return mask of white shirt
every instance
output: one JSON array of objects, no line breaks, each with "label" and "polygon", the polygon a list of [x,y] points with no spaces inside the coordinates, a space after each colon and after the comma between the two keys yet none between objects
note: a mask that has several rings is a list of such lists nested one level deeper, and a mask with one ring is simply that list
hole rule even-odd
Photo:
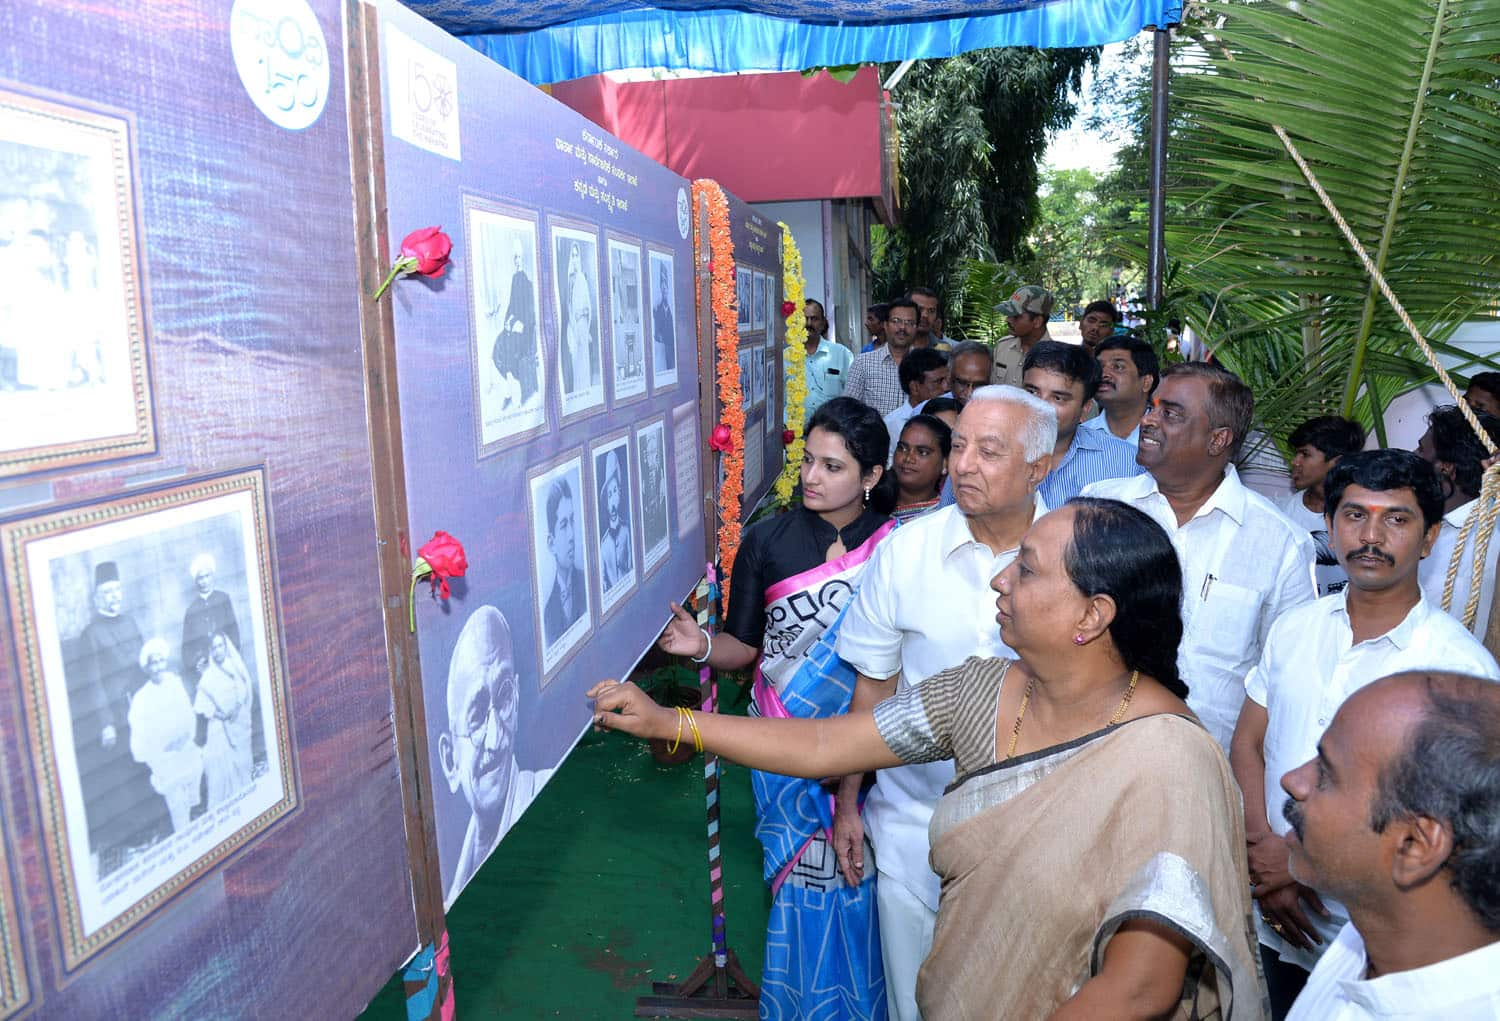
[{"label": "white shirt", "polygon": [[1244,678],[1258,660],[1272,622],[1284,611],[1314,598],[1312,542],[1308,533],[1291,525],[1269,500],[1243,487],[1233,466],[1227,464],[1223,481],[1187,523],[1179,527],[1174,511],[1150,474],[1100,481],[1085,488],[1082,495],[1123,500],[1148,514],[1166,530],[1177,552],[1182,569],[1184,634],[1178,657],[1180,675],[1189,688],[1188,705],[1227,752],[1244,696]]},{"label": "white shirt", "polygon": [[849,368],[854,356],[849,349],[826,338],[820,338],[815,352],[805,358],[805,377],[808,390],[805,400],[805,412],[808,417],[821,405],[834,397],[842,395]]},{"label": "white shirt", "polygon": [[907,422],[919,412],[919,407],[925,406],[925,401],[920,405],[914,406],[908,401],[883,417],[889,434],[889,443],[888,466],[893,460],[901,432]]},{"label": "white shirt", "polygon": [[1325,596],[1342,590],[1347,584],[1347,573],[1337,559],[1336,552],[1332,549],[1328,524],[1325,516],[1308,509],[1303,501],[1303,491],[1297,489],[1275,501],[1277,507],[1293,524],[1308,531],[1312,539],[1315,553],[1315,576],[1318,597]]},{"label": "white shirt", "polygon": [[[1097,429],[1107,432],[1111,435],[1116,435],[1108,428],[1107,414],[1102,411],[1098,414],[1082,423],[1081,427]],[[1139,422],[1127,437],[1118,437],[1138,448],[1139,444]]]},{"label": "white shirt", "polygon": [[[1396,627],[1376,638],[1354,644],[1345,590],[1287,611],[1272,626],[1259,661],[1246,678],[1246,695],[1269,712],[1263,747],[1266,816],[1274,832],[1284,834],[1290,827],[1281,812],[1287,797],[1280,784],[1282,776],[1315,757],[1317,744],[1339,707],[1355,692],[1383,676],[1426,667],[1500,680],[1500,668],[1488,651],[1453,618],[1441,612],[1424,595]],[[1257,916],[1260,942],[1277,950],[1282,958],[1310,971],[1319,954],[1291,947]],[[1333,917],[1329,921],[1306,912],[1327,944],[1349,918],[1343,906],[1325,896],[1324,903]]]},{"label": "white shirt", "polygon": [[1345,926],[1314,969],[1288,1015],[1287,1021],[1373,1021],[1377,1019],[1409,1019],[1415,1021],[1493,1021],[1500,1018],[1500,941],[1449,959],[1416,969],[1364,979],[1368,966],[1364,942],[1352,923]]},{"label": "white shirt", "polygon": [[[1473,500],[1446,514],[1442,520],[1438,536],[1429,555],[1419,566],[1419,577],[1424,590],[1435,605],[1441,607],[1446,574],[1463,525],[1477,508],[1478,500]],[[1472,631],[1479,638],[1485,634],[1495,591],[1497,560],[1500,556],[1500,538],[1493,533],[1487,551],[1477,613]],[[1455,582],[1453,596],[1448,611],[1455,619],[1461,619],[1471,590],[1472,572],[1479,533],[1477,526],[1467,539]]]},{"label": "white shirt", "polygon": [[[961,664],[969,656],[1015,656],[1000,638],[991,580],[1017,557],[1017,548],[997,554],[973,537],[967,520],[954,504],[903,524],[876,548],[839,632],[835,651],[864,676],[881,679],[899,675],[898,691],[917,685],[939,671]],[[864,809],[864,822],[875,850],[880,881],[898,880],[935,912],[941,884],[929,864],[928,826],[938,799],[955,774],[952,761],[880,769]],[[1038,518],[1048,510],[1038,495],[1034,515]]]}]

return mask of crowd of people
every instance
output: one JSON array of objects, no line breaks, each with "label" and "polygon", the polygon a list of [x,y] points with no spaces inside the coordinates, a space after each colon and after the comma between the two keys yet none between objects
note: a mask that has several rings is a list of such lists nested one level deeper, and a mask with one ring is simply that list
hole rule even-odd
[{"label": "crowd of people", "polygon": [[[631,684],[603,681],[591,690],[597,727],[692,744],[752,767],[765,877],[773,892],[760,1016],[770,1018],[1500,1018],[1500,684],[1500,667],[1483,645],[1500,542],[1480,543],[1478,496],[1488,453],[1459,407],[1435,410],[1416,450],[1369,449],[1359,424],[1325,415],[1290,433],[1292,490],[1278,502],[1247,487],[1235,466],[1254,420],[1255,395],[1234,373],[1209,362],[1162,365],[1150,344],[1122,330],[1108,301],[1084,309],[1080,345],[1050,338],[1051,293],[1028,285],[999,306],[1012,334],[995,347],[945,337],[939,298],[921,287],[866,316],[871,345],[859,355],[827,339],[822,306],[808,302],[808,403],[800,505],[746,529],[721,632],[711,634],[680,606],[658,644],[667,652],[755,676],[750,718],[661,708]],[[1500,374],[1477,375],[1464,399],[1500,442]],[[1470,591],[1476,551],[1483,551],[1482,586]]]}]

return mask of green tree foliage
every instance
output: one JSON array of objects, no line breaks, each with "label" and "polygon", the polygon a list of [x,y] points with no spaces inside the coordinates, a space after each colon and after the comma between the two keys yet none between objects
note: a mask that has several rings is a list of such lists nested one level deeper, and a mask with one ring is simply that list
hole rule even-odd
[{"label": "green tree foliage", "polygon": [[965,260],[1008,261],[1021,254],[1038,213],[1039,163],[1049,131],[1067,125],[1075,114],[1074,94],[1081,88],[1084,71],[1098,63],[1098,48],[1041,51],[1027,48],[978,50],[957,57],[917,61],[892,94],[900,146],[902,223],[876,238],[875,282],[877,294],[890,296],[918,283],[935,288],[951,306],[961,300]]}]

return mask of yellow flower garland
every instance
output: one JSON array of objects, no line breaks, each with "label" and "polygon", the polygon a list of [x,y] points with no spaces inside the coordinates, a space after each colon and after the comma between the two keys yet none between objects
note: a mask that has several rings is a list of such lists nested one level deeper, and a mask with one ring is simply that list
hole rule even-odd
[{"label": "yellow flower garland", "polygon": [[774,485],[777,500],[783,506],[789,505],[799,479],[805,439],[802,432],[807,391],[805,371],[807,331],[804,309],[805,299],[805,281],[801,256],[789,227],[783,222],[778,224],[782,233],[783,291],[786,301],[792,305],[792,313],[786,317],[786,346],[783,357],[785,379],[784,426],[795,434],[793,442],[787,446],[783,468]]}]

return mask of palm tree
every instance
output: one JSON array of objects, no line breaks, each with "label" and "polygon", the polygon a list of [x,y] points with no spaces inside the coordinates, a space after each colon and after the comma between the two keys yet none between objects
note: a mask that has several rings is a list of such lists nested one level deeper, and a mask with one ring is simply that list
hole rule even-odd
[{"label": "palm tree", "polygon": [[1167,227],[1177,314],[1212,340],[1218,358],[1256,388],[1260,427],[1280,438],[1300,419],[1329,411],[1357,417],[1383,437],[1382,410],[1393,397],[1434,378],[1427,364],[1277,136],[1272,126],[1282,126],[1420,329],[1440,353],[1463,354],[1444,342],[1466,319],[1494,314],[1500,299],[1500,64],[1500,0],[1203,0],[1191,9],[1180,38],[1173,101],[1180,113],[1170,148],[1184,213]]}]

